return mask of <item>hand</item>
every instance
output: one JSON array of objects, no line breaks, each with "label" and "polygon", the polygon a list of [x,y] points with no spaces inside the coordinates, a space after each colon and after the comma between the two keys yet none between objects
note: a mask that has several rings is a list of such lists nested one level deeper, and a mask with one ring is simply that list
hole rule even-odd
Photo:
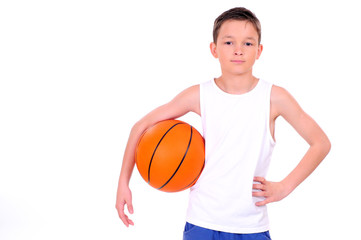
[{"label": "hand", "polygon": [[281,182],[274,182],[266,181],[265,178],[261,177],[254,177],[254,181],[260,183],[258,184],[253,184],[253,189],[256,190],[261,190],[259,191],[254,192],[251,194],[255,197],[262,197],[266,198],[262,201],[256,203],[256,206],[263,206],[269,203],[279,201],[286,197],[290,192],[287,191],[283,183]]},{"label": "hand", "polygon": [[129,227],[129,225],[134,225],[133,221],[125,214],[124,209],[125,203],[127,206],[128,211],[131,215],[134,212],[132,202],[132,196],[131,191],[128,186],[119,186],[117,194],[116,208],[118,212],[118,214],[120,218],[127,227]]}]

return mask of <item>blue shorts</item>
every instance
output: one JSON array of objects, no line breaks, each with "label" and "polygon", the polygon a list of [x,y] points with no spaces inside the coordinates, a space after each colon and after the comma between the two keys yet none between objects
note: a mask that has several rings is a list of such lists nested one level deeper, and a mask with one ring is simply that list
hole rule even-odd
[{"label": "blue shorts", "polygon": [[191,224],[187,222],[185,226],[184,232],[183,235],[183,240],[271,240],[270,236],[269,231],[259,233],[247,234],[241,234],[231,233],[216,231],[204,228]]}]

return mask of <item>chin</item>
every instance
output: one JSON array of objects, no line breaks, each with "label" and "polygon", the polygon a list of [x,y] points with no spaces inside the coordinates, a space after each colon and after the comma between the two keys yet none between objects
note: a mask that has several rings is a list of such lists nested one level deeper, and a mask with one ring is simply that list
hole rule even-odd
[{"label": "chin", "polygon": [[252,74],[252,71],[247,70],[249,71],[244,70],[246,71],[234,71],[230,72],[230,74],[240,76],[251,74]]}]

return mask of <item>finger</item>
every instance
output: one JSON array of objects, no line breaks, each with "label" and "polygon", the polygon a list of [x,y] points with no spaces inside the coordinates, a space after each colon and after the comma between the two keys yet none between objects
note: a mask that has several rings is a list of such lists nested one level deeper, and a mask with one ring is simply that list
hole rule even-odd
[{"label": "finger", "polygon": [[116,207],[119,217],[121,218],[124,214],[124,203],[123,203],[119,205],[117,204],[116,203]]},{"label": "finger", "polygon": [[257,182],[264,184],[266,182],[265,178],[261,177],[254,177],[254,181]]},{"label": "finger", "polygon": [[265,197],[266,195],[267,194],[263,191],[259,191],[255,192],[252,192],[252,196],[255,197]]},{"label": "finger", "polygon": [[120,218],[124,224],[125,225],[127,226],[125,227],[129,227],[129,220],[130,220],[127,215],[123,214],[118,215],[120,216]]},{"label": "finger", "polygon": [[128,223],[133,226],[134,226],[134,222],[130,219],[128,219]]},{"label": "finger", "polygon": [[131,201],[127,203],[127,208],[129,213],[131,214],[135,213],[134,212],[133,206]]},{"label": "finger", "polygon": [[256,202],[256,204],[254,205],[259,206],[264,206],[269,203],[269,199],[267,197],[264,201]]},{"label": "finger", "polygon": [[253,184],[253,189],[258,190],[262,190],[262,191],[266,190],[266,186],[263,184]]},{"label": "finger", "polygon": [[129,220],[131,221],[128,217],[124,212],[124,203],[121,204],[116,206],[118,213],[119,216],[123,223],[128,227],[129,227]]},{"label": "finger", "polygon": [[118,212],[119,214],[119,216],[123,223],[128,227],[129,225],[129,220],[128,222],[129,219],[127,215],[125,214],[123,213],[125,212]]},{"label": "finger", "polygon": [[134,223],[131,219],[130,220],[126,214],[121,214],[120,217],[122,221],[126,227],[129,227],[129,225],[133,225],[134,227]]}]

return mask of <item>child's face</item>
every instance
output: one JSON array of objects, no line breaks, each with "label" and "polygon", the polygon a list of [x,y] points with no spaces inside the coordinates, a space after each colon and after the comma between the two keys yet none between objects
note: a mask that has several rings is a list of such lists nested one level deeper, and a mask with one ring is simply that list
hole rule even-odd
[{"label": "child's face", "polygon": [[214,57],[219,59],[223,75],[226,73],[228,74],[237,75],[248,73],[252,73],[252,68],[256,60],[260,57],[263,47],[262,45],[258,44],[258,35],[256,30],[251,23],[246,21],[230,20],[223,23],[220,29],[216,44],[211,42],[211,52]]}]

